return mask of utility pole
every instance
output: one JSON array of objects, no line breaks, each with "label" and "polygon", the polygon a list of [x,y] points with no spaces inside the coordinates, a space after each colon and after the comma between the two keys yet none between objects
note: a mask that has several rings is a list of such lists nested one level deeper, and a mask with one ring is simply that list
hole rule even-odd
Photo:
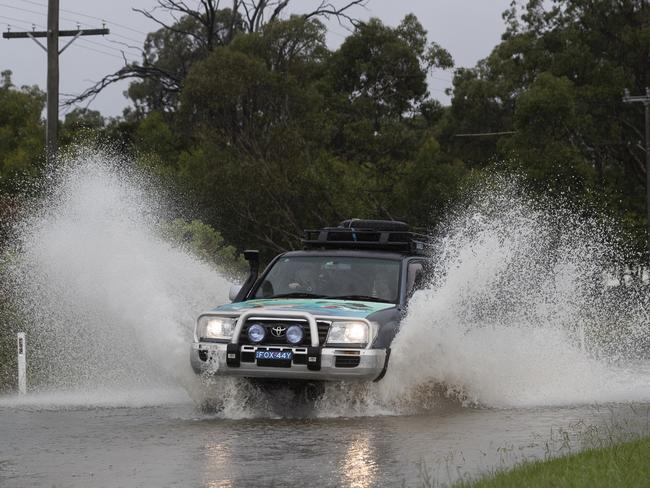
[{"label": "utility pole", "polygon": [[47,115],[46,138],[46,151],[48,163],[55,158],[58,148],[58,119],[59,97],[59,54],[58,50],[59,44],[59,0],[48,0],[47,34]]},{"label": "utility pole", "polygon": [[623,100],[624,103],[643,103],[645,108],[645,144],[646,166],[646,192],[647,214],[647,248],[648,254],[647,258],[649,266],[648,269],[650,274],[650,88],[646,87],[646,95],[632,96],[626,88]]},{"label": "utility pole", "polygon": [[[48,162],[54,161],[58,150],[58,120],[59,98],[59,55],[80,36],[97,35],[104,35],[109,34],[109,29],[105,28],[99,29],[82,29],[59,31],[59,0],[48,0],[48,10],[47,31],[4,32],[3,39],[30,38],[40,46],[47,54],[47,115],[46,138],[46,155]],[[59,37],[73,37],[63,48],[59,50]],[[37,38],[47,38],[47,47],[40,42]]]}]

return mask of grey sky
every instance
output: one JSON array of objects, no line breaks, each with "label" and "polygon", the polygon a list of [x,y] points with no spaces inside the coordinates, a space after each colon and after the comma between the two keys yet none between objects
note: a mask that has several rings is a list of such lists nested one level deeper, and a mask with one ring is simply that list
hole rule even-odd
[{"label": "grey sky", "polygon": [[[127,46],[141,46],[146,33],[157,28],[155,23],[132,11],[133,7],[146,9],[155,6],[155,0],[116,0],[108,1],[60,0],[60,29],[75,29],[78,22],[82,28],[101,27],[102,19],[106,20],[112,34],[104,37],[90,37],[79,39],[61,55],[61,92],[77,94],[104,75],[119,69],[123,65],[121,49],[130,60],[139,59],[137,52]],[[370,0],[366,9],[358,9],[356,13],[359,18],[377,17],[389,25],[396,25],[407,13],[414,13],[429,33],[429,39],[437,42],[451,52],[457,66],[472,66],[480,59],[486,56],[498,42],[504,29],[501,13],[507,8],[511,0]],[[37,85],[45,89],[46,53],[29,39],[0,39],[0,70],[9,69],[13,71],[15,85]],[[5,32],[10,24],[13,31],[31,30],[33,23],[38,30],[46,24],[47,0],[0,0],[0,29]],[[108,88],[91,103],[90,107],[110,116],[120,115],[128,100],[122,95],[128,84],[124,82]],[[445,103],[449,100],[442,91],[451,84],[451,72],[438,71],[432,74],[430,81],[431,95]],[[338,45],[346,34],[345,28],[333,21],[328,40],[332,47]],[[294,8],[298,11],[306,10],[315,0],[294,0]]]}]

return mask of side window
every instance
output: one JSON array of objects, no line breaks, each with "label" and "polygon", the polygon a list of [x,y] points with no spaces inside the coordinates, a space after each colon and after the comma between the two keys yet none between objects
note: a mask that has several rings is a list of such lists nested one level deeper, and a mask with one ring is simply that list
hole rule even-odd
[{"label": "side window", "polygon": [[414,292],[424,287],[425,283],[425,272],[424,267],[422,262],[417,261],[409,263],[407,271],[407,298],[410,298]]}]

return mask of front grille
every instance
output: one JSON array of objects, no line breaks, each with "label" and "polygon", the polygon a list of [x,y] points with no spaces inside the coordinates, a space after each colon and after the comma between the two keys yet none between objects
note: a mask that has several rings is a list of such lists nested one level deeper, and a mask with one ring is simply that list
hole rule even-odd
[{"label": "front grille", "polygon": [[[266,319],[264,320],[248,320],[242,328],[239,339],[239,344],[246,345],[254,344],[248,339],[248,327],[254,324],[262,324],[266,329],[266,336],[265,340],[258,344],[263,345],[290,345],[286,339],[286,334],[281,337],[276,337],[272,335],[271,330],[274,327],[281,326],[287,328],[292,325],[298,325],[302,327],[304,336],[302,343],[297,345],[304,346],[311,346],[311,337],[309,325],[307,321],[283,321],[280,319]],[[319,338],[319,345],[324,345],[330,326],[330,322],[317,321],[318,334]]]}]

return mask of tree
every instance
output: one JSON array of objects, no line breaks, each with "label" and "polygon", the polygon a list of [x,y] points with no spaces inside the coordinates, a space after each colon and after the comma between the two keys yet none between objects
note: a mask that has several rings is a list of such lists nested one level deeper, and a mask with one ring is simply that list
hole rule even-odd
[{"label": "tree", "polygon": [[91,110],[87,108],[83,108],[77,107],[66,114],[61,129],[61,135],[60,142],[62,146],[75,142],[79,142],[92,137],[97,137],[102,130],[106,126],[106,121],[99,111]]},{"label": "tree", "polygon": [[236,251],[234,247],[227,245],[221,235],[211,227],[198,220],[187,221],[182,219],[175,219],[163,223],[161,231],[164,237],[175,244],[188,249],[198,257],[206,262],[217,266],[224,271],[236,275],[242,275],[246,268],[246,262]]},{"label": "tree", "polygon": [[[475,167],[486,167],[496,158],[514,162],[517,169],[527,175],[532,186],[541,192],[556,191],[581,199],[588,198],[624,215],[642,213],[644,172],[641,152],[635,148],[641,133],[641,118],[637,107],[625,107],[621,99],[625,88],[638,92],[648,84],[648,59],[650,36],[647,26],[650,9],[644,0],[554,0],[550,6],[540,0],[533,0],[522,4],[514,2],[504,14],[507,26],[501,42],[488,57],[471,70],[459,70],[455,75],[452,107],[441,125],[441,142],[453,154]],[[458,133],[494,132],[515,131],[514,135],[470,139],[454,137]]]},{"label": "tree", "polygon": [[[209,213],[203,219],[221,230],[226,239],[241,246],[254,244],[273,252],[299,246],[303,227],[324,226],[351,216],[398,216],[394,213],[429,205],[412,205],[388,190],[413,170],[418,147],[431,135],[429,122],[437,119],[436,106],[428,97],[425,74],[434,66],[450,66],[451,58],[441,47],[427,42],[426,33],[411,15],[393,30],[376,20],[360,25],[338,51],[331,54],[325,43],[325,28],[317,19],[296,16],[267,24],[258,32],[238,35],[231,44],[216,49],[207,58],[195,64],[184,82],[179,113],[191,149],[180,158],[179,175]],[[409,195],[429,199],[429,195]],[[430,216],[417,216],[423,222]]]},{"label": "tree", "polygon": [[[243,246],[247,242],[258,242],[268,249],[278,250],[293,247],[299,242],[303,223],[323,218],[325,198],[319,201],[322,184],[312,178],[320,173],[313,168],[329,159],[322,154],[322,136],[329,129],[323,114],[323,97],[316,88],[323,59],[327,54],[324,37],[324,27],[316,19],[294,18],[266,25],[262,31],[240,36],[230,45],[215,50],[209,57],[195,65],[188,76],[183,90],[180,116],[185,127],[192,128],[186,136],[194,140],[190,145],[193,149],[181,158],[180,173],[186,184],[194,189],[204,206],[212,209],[208,221],[220,229],[229,240]],[[219,195],[219,204],[213,204],[215,190]]]},{"label": "tree", "polygon": [[518,97],[513,121],[516,134],[503,144],[505,148],[510,147],[525,164],[528,175],[545,191],[556,188],[563,189],[568,185],[583,193],[587,184],[595,179],[594,168],[584,157],[577,144],[572,143],[573,130],[579,124],[576,100],[575,86],[566,76],[558,77],[544,71],[537,77],[528,90]]},{"label": "tree", "polygon": [[425,31],[413,15],[408,15],[396,29],[386,26],[378,19],[371,19],[368,23],[359,25],[355,32],[344,41],[340,48],[334,55],[329,65],[330,80],[334,91],[353,108],[358,108],[364,112],[371,111],[376,129],[380,129],[381,119],[385,117],[400,119],[415,112],[428,95],[426,76],[429,70],[436,68],[446,69],[453,67],[453,60],[447,51],[434,43],[428,45]]},{"label": "tree", "polygon": [[182,144],[174,130],[172,125],[167,121],[161,112],[151,112],[135,127],[133,135],[134,145],[141,159],[144,158],[148,166],[154,167],[159,174],[168,175],[175,170],[178,156]]},{"label": "tree", "polygon": [[[201,0],[196,8],[181,0],[159,0],[153,10],[133,9],[161,25],[161,29],[148,35],[143,49],[141,62],[128,63],[115,73],[109,74],[79,95],[70,99],[66,103],[71,104],[94,97],[106,87],[118,81],[126,79],[139,80],[131,84],[128,94],[133,101],[140,115],[152,110],[169,111],[177,108],[179,94],[184,80],[192,64],[206,57],[217,48],[229,45],[239,33],[255,33],[283,18],[292,2],[291,0],[233,0],[229,7],[222,7],[221,0]],[[367,0],[349,0],[342,2],[324,0],[315,8],[299,15],[304,21],[335,17],[341,21],[356,23],[350,12],[353,7],[366,5]],[[156,15],[156,9],[165,10],[175,20],[169,24]]]},{"label": "tree", "polygon": [[25,180],[38,176],[43,160],[44,140],[44,128],[41,118],[41,114],[44,108],[45,96],[37,87],[23,87],[17,90],[11,82],[11,71],[3,71],[0,89],[0,192],[4,193],[13,194],[20,192]]},{"label": "tree", "polygon": [[430,230],[444,218],[445,211],[462,197],[461,192],[470,174],[464,162],[449,155],[442,147],[436,138],[431,135],[418,148],[415,158],[404,163],[403,176],[396,181],[392,192],[395,210],[401,216],[406,216],[406,220],[412,225]]},{"label": "tree", "polygon": [[[437,106],[429,97],[426,78],[431,69],[446,69],[453,66],[453,61],[448,52],[435,43],[428,43],[426,32],[414,16],[408,14],[396,28],[392,28],[375,19],[358,26],[355,32],[345,40],[338,51],[333,54],[327,65],[330,110],[335,118],[334,129],[329,145],[330,150],[339,157],[359,165],[366,176],[365,181],[359,190],[370,203],[369,214],[391,218],[407,217],[398,213],[405,207],[392,201],[394,184],[414,168],[407,163],[414,160],[419,148],[431,135],[430,118]],[[429,220],[424,216],[418,216],[419,220]]]}]

